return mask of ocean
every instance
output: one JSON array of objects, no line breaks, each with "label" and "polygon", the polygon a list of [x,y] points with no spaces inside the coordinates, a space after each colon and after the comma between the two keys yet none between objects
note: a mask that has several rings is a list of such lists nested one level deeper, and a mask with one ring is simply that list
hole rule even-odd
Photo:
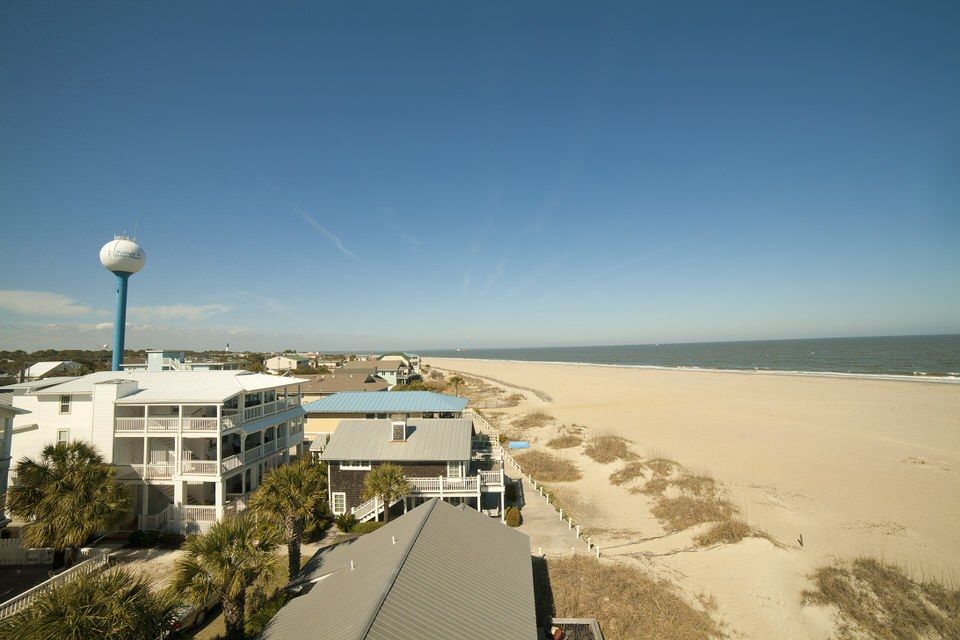
[{"label": "ocean", "polygon": [[512,348],[445,350],[425,350],[420,353],[425,356],[544,362],[558,362],[665,368],[687,368],[725,370],[919,377],[955,378],[960,382],[960,334],[949,335],[778,340],[726,342],[566,347]]}]

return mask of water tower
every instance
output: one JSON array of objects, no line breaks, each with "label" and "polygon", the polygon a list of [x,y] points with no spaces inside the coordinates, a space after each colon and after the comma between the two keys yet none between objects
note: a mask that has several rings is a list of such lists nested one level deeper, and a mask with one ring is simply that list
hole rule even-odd
[{"label": "water tower", "polygon": [[118,234],[114,239],[103,246],[99,255],[102,265],[115,274],[117,298],[114,325],[114,334],[112,364],[112,370],[119,371],[123,356],[125,335],[127,288],[129,277],[142,269],[145,263],[145,254],[141,246],[132,238]]}]

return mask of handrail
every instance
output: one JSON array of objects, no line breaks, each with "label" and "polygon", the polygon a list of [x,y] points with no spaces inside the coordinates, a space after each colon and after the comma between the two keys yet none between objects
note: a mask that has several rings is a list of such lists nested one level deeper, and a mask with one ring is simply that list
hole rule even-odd
[{"label": "handrail", "polygon": [[105,548],[98,553],[32,588],[0,604],[0,620],[27,608],[39,594],[45,591],[55,587],[76,577],[92,573],[109,563],[110,551]]}]

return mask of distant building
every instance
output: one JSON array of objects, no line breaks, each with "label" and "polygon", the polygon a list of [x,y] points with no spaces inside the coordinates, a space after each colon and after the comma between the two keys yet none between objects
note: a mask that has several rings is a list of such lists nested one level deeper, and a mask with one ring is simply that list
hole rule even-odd
[{"label": "distant building", "polygon": [[378,360],[400,360],[415,373],[420,373],[421,367],[421,357],[417,354],[401,352],[391,352],[379,356]]},{"label": "distant building", "polygon": [[243,370],[247,364],[245,360],[237,358],[235,353],[232,358],[219,360],[209,360],[187,359],[183,351],[161,350],[152,350],[146,350],[146,360],[141,363],[122,363],[123,371],[147,371],[151,372],[168,371],[199,371],[222,370]]},{"label": "distant building", "polygon": [[303,354],[279,354],[264,360],[264,365],[267,370],[273,373],[280,373],[310,367],[313,361],[311,357]]},{"label": "distant building", "polygon": [[42,361],[34,364],[27,368],[24,373],[24,381],[33,381],[51,377],[77,375],[83,370],[83,365],[73,361]]},{"label": "distant building", "polygon": [[392,463],[401,467],[410,487],[410,492],[399,500],[404,512],[433,497],[439,497],[454,504],[466,504],[478,510],[503,514],[504,490],[503,458],[499,445],[484,437],[475,442],[472,419],[412,419],[343,419],[319,456],[328,466],[328,488],[331,511],[336,515],[350,513],[361,522],[375,518],[383,511],[385,505],[377,498],[365,500],[362,495],[366,476],[381,464]]},{"label": "distant building", "polygon": [[360,373],[368,373],[379,376],[388,382],[391,387],[400,384],[407,384],[414,374],[412,370],[405,362],[399,359],[391,359],[387,360],[360,360],[347,362],[337,370],[341,372]]},{"label": "distant building", "polygon": [[307,381],[302,386],[302,397],[304,403],[320,399],[336,393],[348,391],[355,392],[376,392],[387,391],[389,386],[388,382],[370,372],[347,372],[303,376]]},{"label": "distant building", "polygon": [[11,521],[5,515],[5,504],[9,473],[11,464],[11,458],[13,427],[13,417],[29,412],[12,406],[12,392],[2,392],[0,396],[0,529]]},{"label": "distant building", "polygon": [[335,431],[341,420],[350,418],[359,419],[455,418],[461,418],[467,403],[467,399],[449,395],[422,391],[388,391],[377,393],[351,392],[342,392],[305,404],[305,438],[312,441],[321,438],[325,441],[327,437]]},{"label": "distant building", "polygon": [[244,508],[247,494],[259,485],[265,473],[300,452],[304,414],[299,389],[302,379],[236,371],[119,372],[111,371],[62,380],[15,384],[0,390],[12,392],[11,406],[31,413],[15,416],[11,455],[37,457],[47,444],[81,439],[92,443],[117,470],[117,477],[130,486],[134,517],[127,529],[153,529],[202,530],[228,512]]},{"label": "distant building", "polygon": [[329,547],[312,558],[292,585],[289,599],[262,632],[262,640],[299,640],[305,638],[323,638],[327,640],[353,640],[389,638],[484,640],[536,640],[538,636],[530,541],[526,535],[467,508],[452,506],[438,500],[430,500],[407,514],[356,540]]}]

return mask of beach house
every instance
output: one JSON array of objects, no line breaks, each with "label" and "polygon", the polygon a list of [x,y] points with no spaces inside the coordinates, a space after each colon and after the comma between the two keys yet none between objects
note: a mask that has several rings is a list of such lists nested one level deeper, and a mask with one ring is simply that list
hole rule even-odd
[{"label": "beach house", "polygon": [[[407,494],[388,507],[405,512],[428,499],[436,497],[454,504],[466,504],[477,510],[502,516],[504,505],[504,476],[502,452],[498,444],[474,433],[472,420],[465,418],[401,418],[391,419],[343,419],[319,455],[319,459],[328,464],[328,485],[330,510],[336,515],[350,513],[360,522],[378,517],[385,507],[377,497],[367,499],[363,494],[366,477],[376,467],[389,463],[401,467],[409,486]],[[320,450],[319,442],[315,442],[312,451]]]},{"label": "beach house", "polygon": [[272,373],[279,373],[306,368],[312,366],[313,359],[309,356],[301,354],[291,353],[286,353],[273,356],[264,360],[264,365],[267,370]]},{"label": "beach house", "polygon": [[51,384],[10,385],[12,406],[31,413],[15,416],[11,455],[37,457],[47,444],[81,439],[91,442],[116,469],[118,478],[130,487],[134,516],[127,528],[202,530],[231,510],[244,508],[247,494],[258,486],[267,471],[288,461],[298,450],[303,438],[303,410],[300,398],[301,379],[237,371],[193,371],[125,372],[105,371]]},{"label": "beach house", "polygon": [[366,373],[378,376],[386,380],[391,387],[400,384],[407,384],[415,374],[411,368],[403,360],[395,359],[387,360],[359,360],[346,362],[336,372],[341,373]]},{"label": "beach house", "polygon": [[369,372],[360,372],[356,373],[348,372],[346,373],[337,373],[301,376],[307,381],[301,387],[303,403],[308,403],[341,392],[380,392],[387,391],[390,385],[384,379]]},{"label": "beach house", "polygon": [[[468,401],[464,398],[431,392],[411,391],[406,392],[388,391],[375,393],[355,392],[340,392],[304,405],[305,417],[305,439],[312,442],[318,440],[324,442],[336,429],[342,419],[351,419],[460,418]],[[340,369],[337,375],[343,375]]]},{"label": "beach house", "polygon": [[260,637],[264,640],[298,640],[306,638],[344,640],[416,638],[426,640],[535,640],[538,636],[530,543],[527,536],[473,510],[432,499],[376,531],[352,541],[329,547],[312,558],[290,588],[288,601],[267,625]]},{"label": "beach house", "polygon": [[420,373],[421,369],[421,357],[417,354],[401,352],[391,352],[378,356],[379,361],[399,360],[414,373]]},{"label": "beach house", "polygon": [[6,494],[11,461],[11,452],[13,429],[13,417],[24,414],[28,411],[12,407],[12,392],[0,392],[0,529],[11,521],[5,515]]},{"label": "beach house", "polygon": [[83,370],[83,365],[73,361],[40,361],[28,367],[24,370],[24,381],[34,381],[52,377],[71,376],[77,375]]}]

